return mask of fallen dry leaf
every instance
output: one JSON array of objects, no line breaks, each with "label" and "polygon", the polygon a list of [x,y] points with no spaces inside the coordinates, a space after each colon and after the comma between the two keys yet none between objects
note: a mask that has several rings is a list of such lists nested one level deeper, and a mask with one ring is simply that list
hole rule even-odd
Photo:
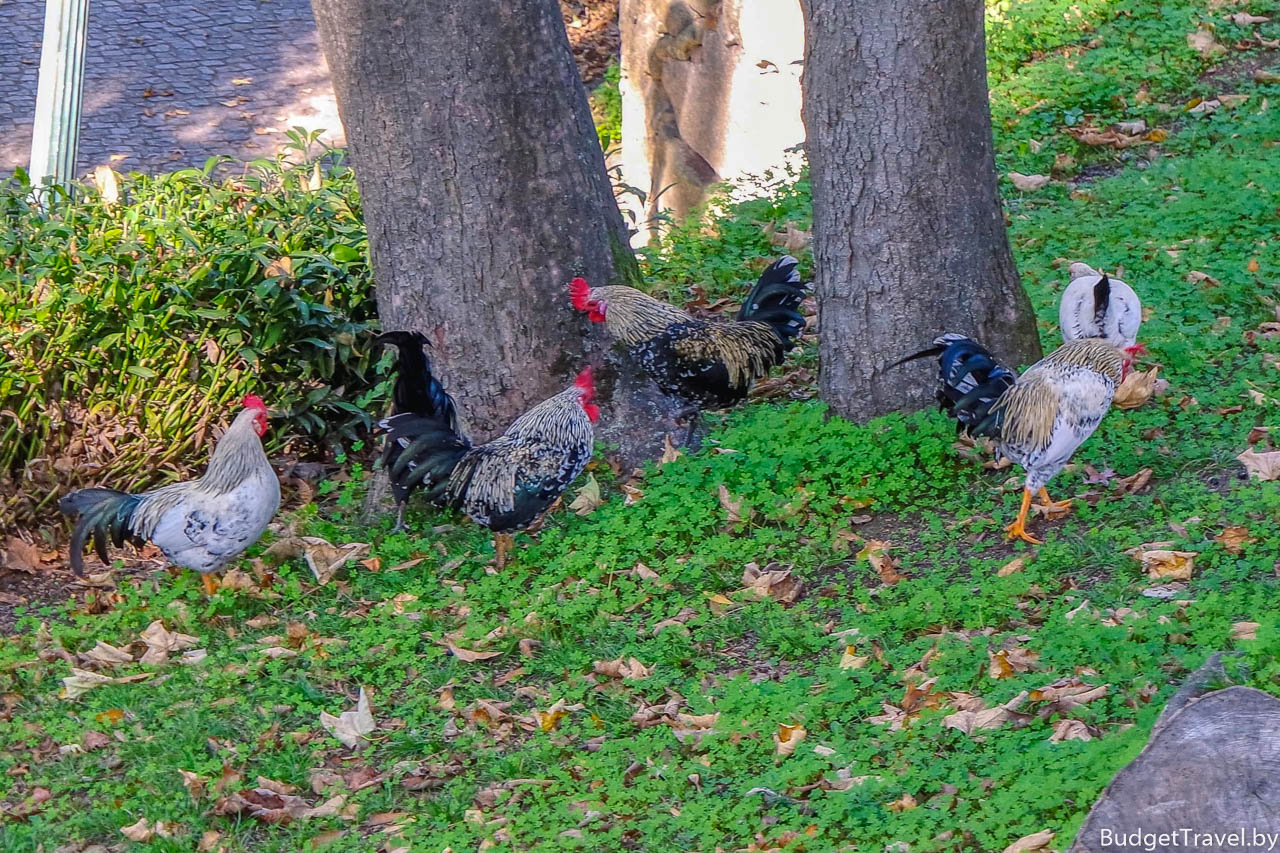
[{"label": "fallen dry leaf", "polygon": [[855,654],[856,648],[852,645],[846,645],[845,649],[840,658],[839,665],[839,669],[860,669],[866,666],[871,657],[866,655],[860,656]]},{"label": "fallen dry leaf", "polygon": [[1191,33],[1187,34],[1186,39],[1188,46],[1205,57],[1210,58],[1226,52],[1227,48],[1216,40],[1213,32],[1202,25]]},{"label": "fallen dry leaf", "polygon": [[1238,26],[1247,27],[1253,24],[1269,22],[1271,18],[1264,16],[1253,15],[1247,12],[1237,12],[1225,17]]},{"label": "fallen dry leaf", "polygon": [[179,769],[178,771],[182,779],[183,785],[187,790],[193,800],[199,800],[205,795],[206,789],[206,780],[198,774],[187,770]]},{"label": "fallen dry leaf", "polygon": [[465,662],[474,662],[491,659],[504,653],[501,651],[475,651],[466,649],[455,645],[452,641],[446,640],[446,644],[451,653],[459,659]]},{"label": "fallen dry leaf", "polygon": [[719,717],[719,712],[699,715],[682,713],[676,713],[674,721],[670,721],[672,728],[672,734],[682,743],[697,745],[703,737],[715,728]]},{"label": "fallen dry leaf", "polygon": [[285,256],[273,260],[264,267],[264,278],[279,277],[288,277],[292,275],[292,258]]},{"label": "fallen dry leaf", "polygon": [[94,183],[104,203],[108,207],[118,202],[119,198],[119,183],[115,172],[108,165],[99,165],[94,169],[93,176]]},{"label": "fallen dry leaf", "polygon": [[1147,467],[1141,469],[1134,474],[1128,477],[1120,478],[1115,481],[1119,492],[1123,494],[1136,494],[1146,487],[1149,483],[1153,475],[1153,469]]},{"label": "fallen dry leaf", "polygon": [[755,562],[745,565],[742,581],[745,586],[761,598],[769,598],[784,604],[792,604],[797,600],[803,589],[802,582],[792,576],[792,569],[779,569],[776,563],[771,563],[762,570]]},{"label": "fallen dry leaf", "polygon": [[1280,478],[1280,451],[1270,451],[1258,453],[1249,448],[1235,458],[1243,464],[1251,479],[1255,478],[1262,481],[1270,481]]},{"label": "fallen dry leaf", "polygon": [[1047,185],[1050,181],[1050,176],[1046,175],[1026,175],[1016,172],[1010,172],[1006,175],[1017,189],[1024,192],[1036,191]]},{"label": "fallen dry leaf", "polygon": [[1115,391],[1112,405],[1120,409],[1131,409],[1139,407],[1146,403],[1153,395],[1155,391],[1159,367],[1154,367],[1147,371],[1130,373]]},{"label": "fallen dry leaf", "polygon": [[79,657],[87,663],[103,666],[113,667],[133,662],[133,655],[126,651],[99,640],[94,647],[87,652],[80,654]]},{"label": "fallen dry leaf", "polygon": [[1085,723],[1079,720],[1067,718],[1058,720],[1054,725],[1054,730],[1049,739],[1052,744],[1070,740],[1088,741],[1094,739]]},{"label": "fallen dry leaf", "polygon": [[742,508],[742,500],[734,501],[731,496],[727,488],[724,484],[719,484],[719,500],[721,507],[726,510],[729,524],[741,522],[742,518],[741,512]]},{"label": "fallen dry leaf", "polygon": [[1027,715],[1017,713],[1017,709],[1024,703],[1028,696],[1027,691],[1022,691],[1012,699],[1002,705],[982,710],[962,710],[947,716],[943,720],[944,727],[953,728],[971,736],[975,731],[998,728],[1010,722],[1020,722],[1028,719]]},{"label": "fallen dry leaf", "polygon": [[906,793],[896,800],[886,804],[885,808],[890,811],[899,813],[912,810],[919,806],[918,802],[911,793]]},{"label": "fallen dry leaf", "polygon": [[888,586],[894,586],[906,577],[897,571],[897,562],[888,554],[889,542],[870,538],[856,556],[858,560],[866,557],[879,576],[882,583]]},{"label": "fallen dry leaf", "polygon": [[575,498],[569,505],[569,510],[580,516],[585,516],[590,514],[602,504],[600,486],[593,474],[589,474],[586,482],[578,492]]},{"label": "fallen dry leaf", "polygon": [[91,689],[107,684],[122,684],[138,682],[149,678],[154,674],[149,672],[114,678],[89,671],[72,667],[72,676],[62,678],[63,686],[62,697],[71,700],[78,698]]},{"label": "fallen dry leaf", "polygon": [[787,757],[793,754],[797,746],[805,740],[808,731],[800,724],[779,724],[777,730],[773,736],[776,754],[783,757]]},{"label": "fallen dry leaf", "polygon": [[1231,638],[1235,640],[1255,640],[1257,630],[1260,626],[1260,623],[1247,621],[1233,623],[1231,627]]},{"label": "fallen dry leaf", "polygon": [[341,568],[367,551],[370,546],[366,543],[349,543],[337,546],[320,537],[301,537],[304,558],[319,586],[326,586]]},{"label": "fallen dry leaf", "polygon": [[1003,853],[1026,853],[1045,849],[1055,836],[1054,831],[1046,829],[1034,834],[1022,837],[1004,849]]},{"label": "fallen dry leaf", "polygon": [[778,231],[771,221],[760,227],[773,246],[784,248],[788,254],[798,255],[809,245],[811,238],[811,231],[806,231],[799,229],[793,221],[788,220],[784,225],[782,231]]},{"label": "fallen dry leaf", "polygon": [[356,710],[346,711],[336,717],[325,712],[320,712],[320,723],[332,735],[349,748],[355,748],[364,740],[366,735],[373,731],[376,725],[370,710],[368,699],[364,687],[360,689]]},{"label": "fallen dry leaf", "polygon": [[1000,568],[997,572],[997,577],[1006,577],[1022,571],[1026,566],[1026,557],[1017,557],[1010,561]]},{"label": "fallen dry leaf", "polygon": [[1149,550],[1146,545],[1128,551],[1134,558],[1139,560],[1151,580],[1168,580],[1183,581],[1190,580],[1194,569],[1194,558],[1198,556],[1197,552],[1191,552],[1156,548]]},{"label": "fallen dry leaf", "polygon": [[533,714],[540,729],[544,732],[550,732],[557,728],[561,719],[568,715],[568,711],[563,700],[559,700],[546,711],[534,710]]},{"label": "fallen dry leaf", "polygon": [[1234,555],[1240,554],[1243,550],[1245,545],[1258,541],[1255,537],[1251,536],[1248,528],[1243,526],[1233,526],[1225,529],[1214,537],[1214,540],[1222,544],[1225,550]]},{"label": "fallen dry leaf", "polygon": [[156,665],[167,661],[170,653],[194,647],[201,641],[196,637],[181,633],[168,631],[161,620],[154,620],[140,635],[139,639],[147,645],[147,650],[140,659],[140,663]]},{"label": "fallen dry leaf", "polygon": [[1016,674],[1024,673],[1038,669],[1038,660],[1040,656],[1038,652],[1019,647],[994,651],[988,651],[989,659],[988,675],[993,679],[1004,679],[1012,677]]},{"label": "fallen dry leaf", "polygon": [[154,825],[143,816],[134,824],[120,828],[120,833],[129,840],[141,843],[149,842],[156,835],[154,826],[158,826],[159,822]]},{"label": "fallen dry leaf", "polygon": [[683,455],[681,451],[676,447],[672,441],[671,435],[669,433],[665,435],[663,452],[658,462],[659,467],[675,461]]},{"label": "fallen dry leaf", "polygon": [[18,571],[30,574],[34,574],[40,571],[41,555],[38,549],[18,537],[8,536],[4,550],[0,555],[0,565],[12,571]]},{"label": "fallen dry leaf", "polygon": [[317,813],[323,809],[327,812],[326,805],[313,810],[303,797],[278,793],[267,788],[243,789],[223,797],[215,805],[213,811],[215,815],[249,817],[267,824],[288,824],[300,819],[326,815]]},{"label": "fallen dry leaf", "polygon": [[1044,687],[1031,691],[1029,695],[1032,701],[1045,701],[1054,703],[1057,709],[1068,709],[1094,701],[1107,695],[1109,691],[1109,685],[1090,685],[1077,678],[1060,680]]},{"label": "fallen dry leaf", "polygon": [[593,668],[596,673],[607,677],[628,680],[636,680],[649,677],[653,671],[653,667],[646,665],[633,657],[628,660],[620,658],[612,661],[593,661]]}]

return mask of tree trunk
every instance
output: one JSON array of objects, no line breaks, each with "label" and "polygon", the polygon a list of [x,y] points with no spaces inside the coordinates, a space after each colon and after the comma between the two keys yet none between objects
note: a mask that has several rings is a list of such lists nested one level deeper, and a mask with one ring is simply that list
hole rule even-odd
[{"label": "tree trunk", "polygon": [[712,183],[783,168],[788,162],[787,150],[803,142],[804,130],[800,115],[800,61],[803,55],[803,23],[798,0],[776,0],[766,3],[749,0],[620,0],[620,30],[622,41],[620,89],[623,113],[622,177],[646,193],[645,202],[633,204],[644,235],[650,219],[667,210],[679,220],[704,199]]},{"label": "tree trunk", "polygon": [[628,366],[570,305],[566,283],[577,274],[596,282],[634,283],[639,275],[607,177],[585,91],[576,72],[557,0],[424,0],[410,5],[396,0],[312,0],[361,192],[382,327],[423,331],[433,345],[433,358],[472,439],[490,439],[531,406],[564,388],[588,359],[602,369],[596,374],[603,412],[600,437],[620,446],[630,461],[660,444],[651,383],[641,385]]},{"label": "tree trunk", "polygon": [[1091,810],[1069,853],[1122,853],[1137,850],[1189,850],[1229,853],[1251,849],[1272,850],[1280,844],[1280,699],[1250,687],[1234,686],[1211,692],[1171,713],[1163,713],[1146,746],[1135,760],[1119,772]]},{"label": "tree trunk", "polygon": [[941,331],[957,331],[975,336],[1012,366],[1031,363],[1041,354],[1033,313],[1017,274],[1006,235],[997,186],[987,90],[981,0],[925,0],[905,5],[887,0],[805,0],[806,50],[803,90],[814,208],[814,248],[820,316],[821,395],[839,414],[860,420],[897,409],[918,407],[933,400],[935,367],[918,363],[888,370],[897,359],[927,345]]}]

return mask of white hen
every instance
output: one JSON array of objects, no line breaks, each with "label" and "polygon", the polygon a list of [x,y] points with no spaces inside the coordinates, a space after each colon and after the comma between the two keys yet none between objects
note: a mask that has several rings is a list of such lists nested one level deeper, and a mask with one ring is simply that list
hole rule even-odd
[{"label": "white hen", "polygon": [[1126,352],[1131,358],[1142,350],[1137,344],[1137,334],[1142,321],[1142,305],[1135,291],[1125,282],[1108,276],[1082,263],[1072,263],[1069,269],[1071,280],[1063,295],[1060,305],[1059,318],[1064,342],[1093,338],[1105,339],[1111,345]]}]

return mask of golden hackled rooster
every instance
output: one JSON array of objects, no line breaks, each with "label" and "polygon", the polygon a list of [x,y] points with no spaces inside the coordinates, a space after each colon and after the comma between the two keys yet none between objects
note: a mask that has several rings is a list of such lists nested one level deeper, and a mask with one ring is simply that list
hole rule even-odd
[{"label": "golden hackled rooster", "polygon": [[242,400],[242,409],[215,446],[204,476],[135,495],[107,488],[80,489],[66,496],[58,504],[63,513],[77,517],[70,546],[70,564],[77,576],[84,576],[83,550],[90,535],[100,560],[108,562],[107,541],[119,548],[126,539],[138,546],[149,540],[174,564],[201,573],[205,591],[211,594],[218,588],[212,576],[259,539],[278,509],[280,500],[279,480],[264,451],[261,439],[268,429],[267,408],[259,396],[247,395]]},{"label": "golden hackled rooster", "polygon": [[988,436],[997,441],[998,453],[1024,468],[1026,475],[1018,518],[1006,528],[1007,537],[1041,545],[1025,528],[1033,494],[1039,497],[1044,508],[1066,509],[1071,501],[1051,501],[1045,487],[1096,429],[1110,405],[1116,388],[1125,376],[1128,363],[1124,352],[1101,338],[1069,341],[1019,375],[997,363],[993,355],[971,338],[949,332],[934,340],[934,346],[902,361],[938,355],[940,370],[938,397],[942,407],[958,420],[962,429],[973,436]]},{"label": "golden hackled rooster", "polygon": [[685,311],[628,286],[610,285],[591,288],[584,278],[574,278],[569,287],[573,308],[587,313],[591,322],[604,323],[609,334],[623,345],[663,392],[683,404],[676,419],[689,418],[685,444],[693,439],[701,410],[731,407],[745,399],[752,386],[783,360],[786,353],[793,348],[807,324],[799,309],[810,286],[799,277],[797,259],[786,255],[764,270],[733,322],[711,322],[696,318]]}]

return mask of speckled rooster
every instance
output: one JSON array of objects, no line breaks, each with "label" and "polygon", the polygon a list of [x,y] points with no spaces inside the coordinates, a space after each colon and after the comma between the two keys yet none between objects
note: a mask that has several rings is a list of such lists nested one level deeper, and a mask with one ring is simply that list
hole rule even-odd
[{"label": "speckled rooster", "polygon": [[582,471],[593,453],[593,425],[598,418],[591,368],[584,369],[569,388],[542,402],[513,422],[503,435],[476,448],[458,429],[455,403],[433,375],[424,350],[427,340],[418,332],[395,331],[382,335],[378,341],[397,345],[398,355],[393,414],[377,424],[387,435],[384,459],[400,510],[396,526],[401,524],[404,500],[415,490],[422,490],[429,501],[458,509],[494,534],[498,569],[504,566],[514,533],[533,525]]},{"label": "speckled rooster", "polygon": [[625,346],[662,392],[683,404],[676,418],[689,420],[685,444],[692,440],[701,410],[730,407],[744,400],[755,382],[768,374],[795,345],[806,324],[799,309],[809,286],[800,279],[795,258],[787,255],[766,268],[733,322],[710,322],[694,318],[690,313],[627,286],[613,285],[591,288],[584,278],[574,278],[569,287],[573,308],[586,312],[591,321],[605,324],[610,335]]},{"label": "speckled rooster", "polygon": [[84,575],[83,550],[90,536],[101,561],[108,562],[107,541],[119,548],[126,539],[138,546],[149,540],[174,564],[201,573],[206,592],[211,594],[218,588],[213,575],[260,538],[280,505],[279,481],[260,443],[268,428],[267,410],[261,398],[249,394],[242,400],[243,407],[215,447],[204,476],[135,495],[107,488],[80,489],[64,497],[58,504],[63,513],[78,517],[70,547],[70,565],[78,576]]}]

